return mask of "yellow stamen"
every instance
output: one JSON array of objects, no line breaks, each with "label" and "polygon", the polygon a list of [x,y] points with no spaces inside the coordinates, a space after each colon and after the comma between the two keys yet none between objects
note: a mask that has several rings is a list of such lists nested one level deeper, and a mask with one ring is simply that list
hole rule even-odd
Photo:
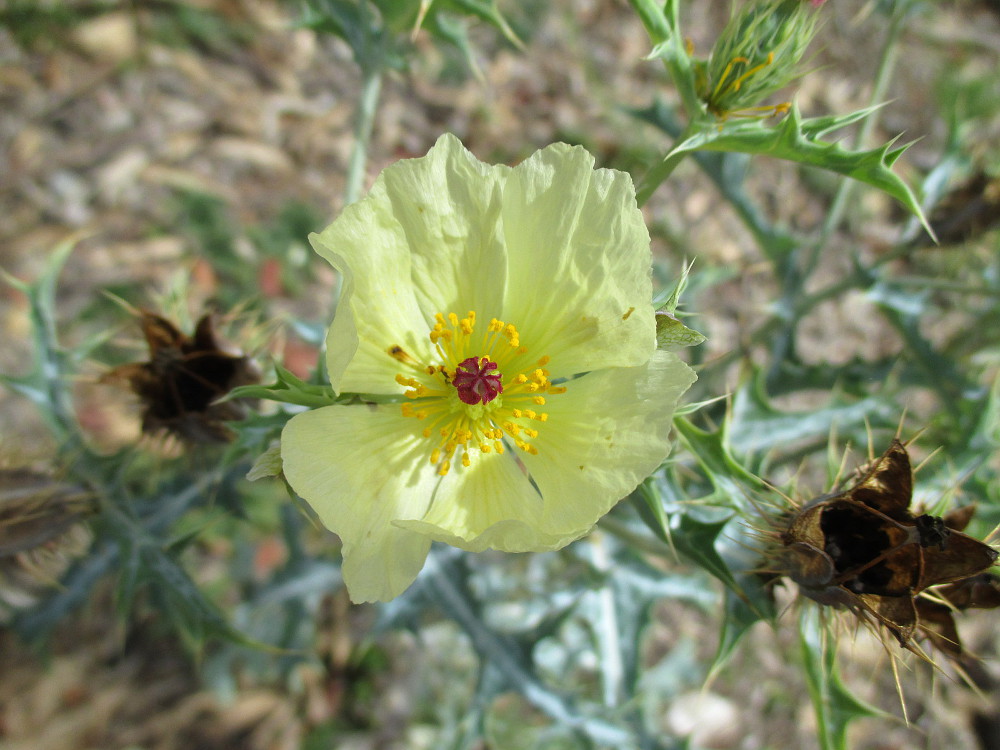
[{"label": "yellow stamen", "polygon": [[[549,379],[549,356],[526,359],[527,347],[521,345],[519,332],[515,324],[492,317],[484,329],[476,330],[476,312],[470,310],[463,319],[453,312],[436,314],[428,335],[436,361],[418,363],[397,344],[387,348],[389,355],[413,369],[395,376],[395,382],[405,389],[402,394],[406,400],[400,406],[401,416],[428,421],[418,434],[430,442],[427,455],[441,477],[448,474],[454,457],[459,455],[462,468],[473,464],[473,452],[504,454],[506,442],[535,456],[539,450],[530,442],[539,436],[539,430],[524,423],[527,419],[536,423],[546,422],[549,414],[536,412],[532,407],[546,404],[546,396],[565,392],[565,386],[554,387]],[[472,357],[482,367],[491,362],[502,386],[487,401],[467,403],[468,392],[459,393],[454,381],[460,365]]]}]

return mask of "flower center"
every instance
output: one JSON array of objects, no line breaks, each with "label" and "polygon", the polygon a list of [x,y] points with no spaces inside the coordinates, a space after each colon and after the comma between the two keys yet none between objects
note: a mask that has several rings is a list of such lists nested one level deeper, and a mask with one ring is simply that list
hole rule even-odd
[{"label": "flower center", "polygon": [[452,458],[460,452],[462,466],[470,467],[472,451],[503,453],[505,442],[534,455],[539,451],[529,442],[538,436],[537,424],[546,422],[549,414],[535,410],[546,403],[546,396],[565,393],[566,387],[552,385],[546,365],[549,357],[534,358],[522,344],[516,326],[493,318],[483,332],[476,333],[476,312],[471,311],[461,319],[454,313],[436,315],[436,324],[428,334],[437,354],[435,362],[419,363],[399,345],[388,347],[387,353],[409,369],[409,374],[399,373],[395,382],[408,388],[403,395],[409,400],[400,406],[403,416],[427,422],[420,434],[431,443],[429,459],[443,477],[450,471]]}]

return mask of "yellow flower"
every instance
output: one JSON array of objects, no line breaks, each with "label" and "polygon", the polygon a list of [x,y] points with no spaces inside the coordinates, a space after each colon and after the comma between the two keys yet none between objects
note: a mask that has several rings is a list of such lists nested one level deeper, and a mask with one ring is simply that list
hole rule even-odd
[{"label": "yellow flower", "polygon": [[660,465],[667,454],[674,407],[696,376],[674,353],[656,350],[649,239],[628,174],[594,167],[585,149],[555,143],[513,168],[481,164],[454,136],[446,135],[422,158],[401,161],[383,170],[369,194],[311,240],[316,251],[344,275],[345,285],[327,340],[329,373],[334,391],[367,394],[376,402],[329,406],[295,415],[282,431],[283,470],[292,487],[343,541],[343,576],[353,601],[389,600],[403,591],[419,573],[433,539],[476,552],[489,548],[515,552],[557,549],[587,533],[602,515]]}]

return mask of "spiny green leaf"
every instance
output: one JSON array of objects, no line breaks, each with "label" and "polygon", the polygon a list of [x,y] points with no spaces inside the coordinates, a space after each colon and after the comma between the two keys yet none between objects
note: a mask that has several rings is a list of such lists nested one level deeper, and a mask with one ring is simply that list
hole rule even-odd
[{"label": "spiny green leaf", "polygon": [[1,270],[0,274],[5,282],[27,295],[29,303],[34,359],[31,371],[23,376],[0,376],[0,381],[31,400],[63,448],[68,452],[75,449],[81,442],[66,382],[69,376],[67,357],[59,344],[56,328],[56,296],[58,280],[63,267],[80,238],[78,233],[59,244],[51,254],[41,275],[34,283],[24,282]]},{"label": "spiny green leaf", "polygon": [[673,544],[681,553],[720,580],[731,590],[739,592],[740,588],[732,571],[716,550],[715,546],[716,540],[731,519],[727,518],[717,522],[703,522],[683,513],[672,533]]},{"label": "spiny green leaf", "polygon": [[697,345],[705,341],[706,337],[702,334],[686,326],[670,312],[656,311],[656,330],[657,348],[666,351],[674,351],[681,348]]},{"label": "spiny green leaf", "polygon": [[493,26],[500,31],[507,40],[519,50],[524,50],[524,44],[511,27],[499,9],[496,0],[447,0],[443,2],[439,1],[431,4],[432,11],[436,6],[450,6],[459,11],[475,17]]},{"label": "spiny green leaf", "polygon": [[762,373],[757,373],[754,378],[743,385],[734,395],[728,430],[731,444],[742,453],[762,451],[781,446],[802,445],[810,440],[824,441],[833,429],[848,429],[869,423],[889,425],[898,420],[898,413],[893,404],[883,397],[872,397],[861,400],[846,400],[833,394],[828,405],[805,411],[784,411],[774,407],[765,389],[765,379]]},{"label": "spiny green leaf", "polygon": [[686,287],[691,266],[687,264],[682,271],[681,275],[673,289],[664,301],[656,308],[656,328],[657,348],[662,350],[671,351],[684,347],[696,345],[705,341],[706,337],[700,333],[684,325],[675,314],[678,306],[680,297]]},{"label": "spiny green leaf", "polygon": [[330,386],[306,383],[288,370],[275,363],[276,382],[268,385],[255,385],[239,386],[231,390],[226,396],[226,400],[239,399],[263,399],[315,408],[330,405],[338,402],[338,397]]},{"label": "spiny green leaf", "polygon": [[[751,198],[743,186],[750,157],[748,154],[700,151],[693,154],[695,161],[716,186],[720,193],[739,215],[751,230],[762,250],[774,261],[784,258],[801,243],[785,230],[773,225]],[[683,130],[672,108],[658,97],[648,108],[629,110],[632,115],[651,124],[673,138],[679,137]]]},{"label": "spiny green leaf", "polygon": [[[705,150],[766,155],[832,171],[873,186],[894,197],[916,216],[929,234],[933,233],[914,194],[902,179],[891,171],[891,167],[908,146],[893,148],[893,141],[869,150],[848,150],[838,143],[819,140],[819,135],[861,118],[858,112],[843,117],[841,123],[835,118],[820,118],[816,120],[803,120],[797,107],[793,105],[787,117],[775,127],[762,120],[730,120],[720,125],[707,120],[699,124],[695,131],[675,146],[663,159],[664,164],[671,163],[684,154]],[[645,188],[649,192],[656,188],[654,183]]]},{"label": "spiny green leaf", "polygon": [[[744,587],[744,596],[739,596],[733,590],[726,588],[724,595],[724,613],[720,630],[718,644],[710,666],[708,681],[723,668],[746,633],[759,621],[773,619],[774,609],[769,599],[762,596],[748,596]],[[745,584],[749,581],[749,576],[740,576],[741,581]],[[758,582],[755,590],[762,591]]]},{"label": "spiny green leaf", "polygon": [[695,457],[716,489],[724,494],[728,494],[732,507],[740,507],[739,500],[745,487],[760,489],[766,487],[761,479],[748,470],[731,455],[727,424],[711,432],[699,429],[685,418],[675,418],[674,426]]}]

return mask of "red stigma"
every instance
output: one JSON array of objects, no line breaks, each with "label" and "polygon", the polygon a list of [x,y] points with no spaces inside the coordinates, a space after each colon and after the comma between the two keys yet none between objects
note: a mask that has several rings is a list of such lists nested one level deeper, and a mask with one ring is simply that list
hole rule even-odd
[{"label": "red stigma", "polygon": [[458,364],[452,381],[462,402],[471,405],[481,403],[485,404],[491,402],[503,391],[501,377],[496,363],[484,358],[470,357]]}]

